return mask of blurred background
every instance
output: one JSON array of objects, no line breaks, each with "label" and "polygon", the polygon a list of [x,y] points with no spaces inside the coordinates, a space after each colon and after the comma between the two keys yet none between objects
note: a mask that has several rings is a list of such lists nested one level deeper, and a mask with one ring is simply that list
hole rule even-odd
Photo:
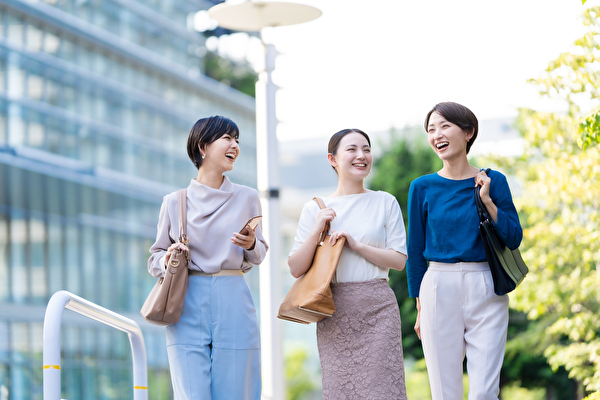
[{"label": "blurred background", "polygon": [[[426,143],[420,121],[435,103],[450,100],[466,104],[480,118],[480,134],[470,154],[473,165],[495,167],[508,176],[525,231],[522,253],[532,272],[511,297],[511,322],[502,380],[502,399],[579,400],[600,390],[600,298],[598,293],[600,258],[600,171],[599,132],[600,27],[598,2],[569,0],[487,3],[472,0],[407,2],[399,1],[317,0],[302,2],[322,9],[323,17],[299,26],[267,29],[263,37],[280,51],[273,79],[280,88],[277,95],[281,204],[280,297],[293,283],[286,264],[302,205],[316,195],[326,196],[336,188],[336,176],[325,160],[328,137],[346,127],[361,128],[371,135],[376,160],[368,186],[395,194],[405,215],[409,181],[442,166]],[[236,183],[257,187],[255,84],[262,60],[259,36],[220,29],[205,13],[220,0],[0,0],[0,400],[42,399],[42,327],[46,303],[53,293],[64,289],[139,322],[146,342],[150,399],[172,398],[163,328],[145,323],[138,312],[154,281],[145,269],[163,195],[187,185],[197,173],[184,150],[189,130],[198,118],[216,114],[228,116],[240,126],[241,155],[230,177]],[[62,322],[62,397],[74,399],[123,399],[131,397],[131,353],[126,335],[67,312]],[[287,399],[320,399],[320,375],[314,327],[281,322]],[[392,271],[389,279],[400,304],[409,399],[430,399],[421,346],[413,330],[415,314],[414,300],[408,298],[405,273]],[[258,266],[246,275],[260,316]]]}]

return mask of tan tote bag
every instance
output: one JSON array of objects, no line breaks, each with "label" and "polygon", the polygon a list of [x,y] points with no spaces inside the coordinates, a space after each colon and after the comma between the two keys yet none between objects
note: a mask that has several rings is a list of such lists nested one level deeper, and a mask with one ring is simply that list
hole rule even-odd
[{"label": "tan tote bag", "polygon": [[[188,272],[189,252],[183,251],[179,249],[175,249],[172,253],[165,271],[164,276],[160,278],[151,291],[140,311],[141,315],[150,323],[158,325],[170,325],[178,322],[182,311],[187,286],[188,276]],[[187,189],[180,189],[178,193],[179,242],[189,247],[189,242],[186,231],[187,209]]]},{"label": "tan tote bag", "polygon": [[[327,222],[322,232],[309,270],[295,281],[279,308],[278,318],[294,322],[305,324],[316,322],[332,315],[335,311],[335,306],[330,285],[334,275],[346,240],[345,237],[340,237],[333,247],[329,242],[330,235],[328,234],[331,223]],[[312,198],[319,204],[320,209],[326,208],[323,202],[319,197]]]}]

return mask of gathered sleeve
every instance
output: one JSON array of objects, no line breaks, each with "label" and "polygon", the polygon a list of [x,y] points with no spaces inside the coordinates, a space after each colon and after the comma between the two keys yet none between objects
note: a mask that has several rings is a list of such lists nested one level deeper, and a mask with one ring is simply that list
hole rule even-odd
[{"label": "gathered sleeve", "polygon": [[175,239],[170,236],[171,225],[171,221],[168,210],[167,201],[167,197],[165,196],[160,210],[155,243],[151,246],[150,251],[151,255],[148,261],[148,270],[151,275],[156,278],[164,275],[165,258],[168,247],[175,242]]},{"label": "gathered sleeve", "polygon": [[386,229],[386,240],[385,249],[392,249],[401,254],[407,255],[406,234],[402,213],[398,202],[395,197],[389,194],[387,210],[387,219],[385,227]]},{"label": "gathered sleeve", "polygon": [[304,204],[298,223],[296,233],[293,246],[288,256],[292,254],[305,242],[311,231],[315,223],[319,208],[317,203],[313,200]]},{"label": "gathered sleeve", "polygon": [[500,173],[491,175],[492,183],[490,190],[490,197],[498,209],[497,216],[497,220],[494,224],[495,231],[509,249],[513,250],[519,247],[523,236],[523,231],[519,219],[517,211],[514,204],[506,177]]},{"label": "gathered sleeve", "polygon": [[[249,250],[244,249],[244,260],[251,264],[258,265],[265,259],[268,248],[268,244],[263,236],[262,229],[262,218],[255,230],[255,244],[253,249]],[[251,210],[253,216],[262,215],[262,209],[260,201],[257,192],[252,202]]]},{"label": "gathered sleeve", "polygon": [[413,180],[409,189],[408,212],[409,221],[408,226],[408,247],[407,272],[407,278],[410,297],[419,297],[420,285],[428,266],[428,263],[424,256],[426,241],[426,216],[423,199],[420,198],[423,192],[419,189]]}]

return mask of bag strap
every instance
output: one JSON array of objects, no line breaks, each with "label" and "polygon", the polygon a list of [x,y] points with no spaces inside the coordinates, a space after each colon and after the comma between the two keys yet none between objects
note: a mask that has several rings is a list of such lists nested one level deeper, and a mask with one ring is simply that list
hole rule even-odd
[{"label": "bag strap", "polygon": [[[189,242],[187,235],[187,189],[179,189],[178,192],[178,212],[179,234],[179,241],[187,246]],[[189,251],[188,254],[189,257]]]},{"label": "bag strap", "polygon": [[[477,186],[475,190],[475,201],[480,221],[480,222],[491,221],[491,218],[481,199],[480,192],[480,186]],[[490,168],[488,168],[484,170],[486,174],[488,174],[490,170]]]},{"label": "bag strap", "polygon": [[[321,233],[319,237],[318,244],[319,246],[322,245],[329,231],[330,227],[330,223],[331,222],[327,221],[322,232]],[[323,209],[327,207],[325,205],[321,198],[317,197],[313,197],[313,200],[319,205],[320,209]]]}]

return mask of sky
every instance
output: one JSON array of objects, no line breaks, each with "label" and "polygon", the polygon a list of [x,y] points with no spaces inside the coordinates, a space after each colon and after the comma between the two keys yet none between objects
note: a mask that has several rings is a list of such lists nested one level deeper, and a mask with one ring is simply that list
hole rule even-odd
[{"label": "sky", "polygon": [[[278,120],[277,134],[280,141],[312,137],[327,137],[344,128],[358,128],[368,132],[383,131],[393,127],[420,124],[431,107],[440,101],[455,101],[469,107],[480,120],[515,116],[519,107],[558,111],[560,103],[541,99],[536,90],[527,80],[540,76],[551,60],[572,48],[573,42],[585,32],[579,16],[586,8],[600,4],[600,0],[588,0],[584,6],[577,0],[294,0],[320,9],[323,14],[316,20],[299,25],[264,29],[264,40],[275,45],[279,53],[272,79],[279,86],[276,103]],[[259,65],[262,58],[259,39],[239,36],[219,39],[221,53],[246,58]]]}]

